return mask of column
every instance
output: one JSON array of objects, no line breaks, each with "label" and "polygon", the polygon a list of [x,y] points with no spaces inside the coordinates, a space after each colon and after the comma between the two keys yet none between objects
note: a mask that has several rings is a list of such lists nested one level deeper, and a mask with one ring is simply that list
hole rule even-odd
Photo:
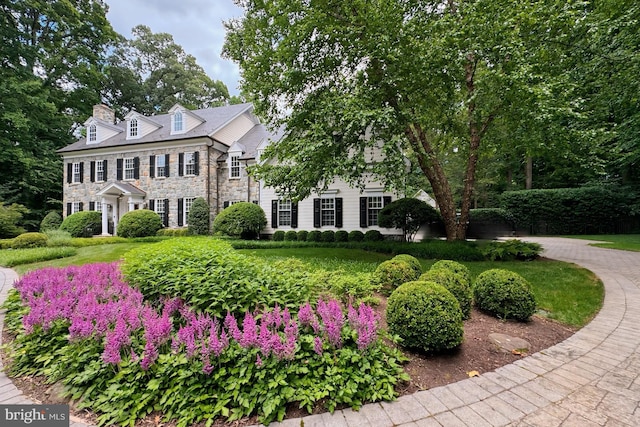
[{"label": "column", "polygon": [[106,201],[104,197],[102,197],[101,202],[101,208],[102,230],[102,235],[104,236],[108,236],[110,235],[108,229],[108,206]]}]

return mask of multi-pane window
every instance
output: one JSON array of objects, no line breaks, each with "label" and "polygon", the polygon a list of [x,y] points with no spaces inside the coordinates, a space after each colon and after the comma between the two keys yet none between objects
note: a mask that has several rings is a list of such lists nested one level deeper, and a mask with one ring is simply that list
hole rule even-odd
[{"label": "multi-pane window", "polygon": [[89,126],[88,136],[90,142],[94,142],[97,141],[97,128],[95,124]]},{"label": "multi-pane window", "polygon": [[165,204],[164,200],[160,199],[156,199],[154,205],[154,211],[159,215],[161,219],[163,224],[166,224],[166,217],[167,213],[165,210]]},{"label": "multi-pane window", "polygon": [[71,213],[73,214],[81,211],[82,209],[82,203],[80,202],[73,202],[71,208]]},{"label": "multi-pane window", "polygon": [[94,202],[94,207],[95,211],[100,212],[102,212],[102,202],[100,201],[96,201],[98,202]]},{"label": "multi-pane window", "polygon": [[160,155],[155,157],[156,163],[156,177],[165,177],[166,175],[166,158],[164,155]]},{"label": "multi-pane window", "polygon": [[230,157],[230,177],[233,178],[239,178],[240,176],[240,157],[239,155],[235,155]]},{"label": "multi-pane window", "polygon": [[99,161],[95,163],[95,181],[97,182],[101,182],[105,181],[104,161]]},{"label": "multi-pane window", "polygon": [[184,201],[184,210],[185,226],[188,222],[188,219],[189,213],[191,209],[193,202],[196,199],[194,198],[185,198]]},{"label": "multi-pane window", "polygon": [[181,111],[176,111],[174,114],[174,132],[179,132],[183,131],[184,126],[183,123],[183,115]]},{"label": "multi-pane window", "polygon": [[133,158],[125,158],[124,161],[124,179],[130,180],[135,178],[135,159]]},{"label": "multi-pane window", "polygon": [[73,163],[73,177],[72,182],[74,183],[78,183],[82,182],[82,167],[81,163]]},{"label": "multi-pane window", "polygon": [[384,197],[380,196],[367,197],[367,226],[378,226],[378,216],[380,211],[383,207],[383,198]]},{"label": "multi-pane window", "polygon": [[292,206],[290,200],[278,200],[278,222],[279,226],[291,226],[292,214],[292,209],[291,211]]},{"label": "multi-pane window", "polygon": [[320,202],[321,214],[321,226],[335,226],[335,198],[322,198]]},{"label": "multi-pane window", "polygon": [[129,122],[129,137],[137,137],[138,135],[138,120],[134,118],[131,118]]},{"label": "multi-pane window", "polygon": [[188,153],[184,153],[184,174],[187,175],[195,175],[196,166],[195,163],[195,153],[193,152],[186,152]]}]

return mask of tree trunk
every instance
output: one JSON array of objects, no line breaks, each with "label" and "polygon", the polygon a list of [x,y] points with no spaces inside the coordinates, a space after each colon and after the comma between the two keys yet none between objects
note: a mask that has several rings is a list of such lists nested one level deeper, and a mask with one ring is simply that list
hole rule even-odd
[{"label": "tree trunk", "polygon": [[531,156],[527,156],[526,161],[525,176],[526,174],[525,181],[525,188],[528,190],[532,189],[533,161]]}]

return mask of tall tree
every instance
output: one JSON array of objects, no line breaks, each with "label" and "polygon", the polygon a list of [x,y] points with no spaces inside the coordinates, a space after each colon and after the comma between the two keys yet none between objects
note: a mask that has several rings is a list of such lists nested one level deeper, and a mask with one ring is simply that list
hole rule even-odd
[{"label": "tall tree", "polygon": [[[227,37],[223,53],[240,64],[243,90],[256,101],[258,111],[274,126],[285,126],[285,138],[266,149],[265,158],[278,161],[262,163],[254,172],[267,183],[296,198],[304,198],[315,189],[325,187],[336,176],[361,185],[364,177],[377,176],[389,187],[400,187],[406,171],[404,160],[409,153],[430,182],[444,221],[448,240],[464,239],[474,189],[476,169],[484,139],[489,137],[495,121],[527,108],[545,112],[547,103],[562,101],[561,86],[547,70],[557,51],[550,43],[567,36],[567,31],[583,12],[577,1],[541,0],[522,3],[509,0],[448,0],[415,2],[407,0],[337,1],[310,2],[301,0],[249,1],[237,0],[237,4],[245,9],[244,17],[226,23]],[[460,206],[455,203],[451,185],[443,164],[445,154],[450,155],[455,147],[464,160]],[[384,156],[379,162],[370,156],[371,148],[380,148]]]},{"label": "tall tree", "polygon": [[120,116],[124,115],[132,109],[145,114],[152,114],[166,111],[177,102],[189,108],[206,108],[224,104],[229,98],[229,92],[223,82],[210,78],[192,55],[185,53],[182,47],[174,42],[173,37],[167,33],[153,33],[149,27],[140,25],[132,29],[133,36],[131,40],[122,39],[118,47],[110,56],[106,72],[109,79],[104,95],[105,100],[117,109]]}]

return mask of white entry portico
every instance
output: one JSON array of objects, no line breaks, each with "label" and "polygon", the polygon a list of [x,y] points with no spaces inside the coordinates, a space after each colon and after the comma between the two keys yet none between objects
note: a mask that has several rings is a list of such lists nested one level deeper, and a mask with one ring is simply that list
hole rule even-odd
[{"label": "white entry portico", "polygon": [[111,220],[113,225],[113,235],[116,235],[117,226],[120,218],[127,212],[141,208],[145,199],[146,193],[135,186],[131,184],[123,182],[114,182],[109,184],[97,193],[102,207],[102,235],[112,235],[109,232],[109,220]]}]

